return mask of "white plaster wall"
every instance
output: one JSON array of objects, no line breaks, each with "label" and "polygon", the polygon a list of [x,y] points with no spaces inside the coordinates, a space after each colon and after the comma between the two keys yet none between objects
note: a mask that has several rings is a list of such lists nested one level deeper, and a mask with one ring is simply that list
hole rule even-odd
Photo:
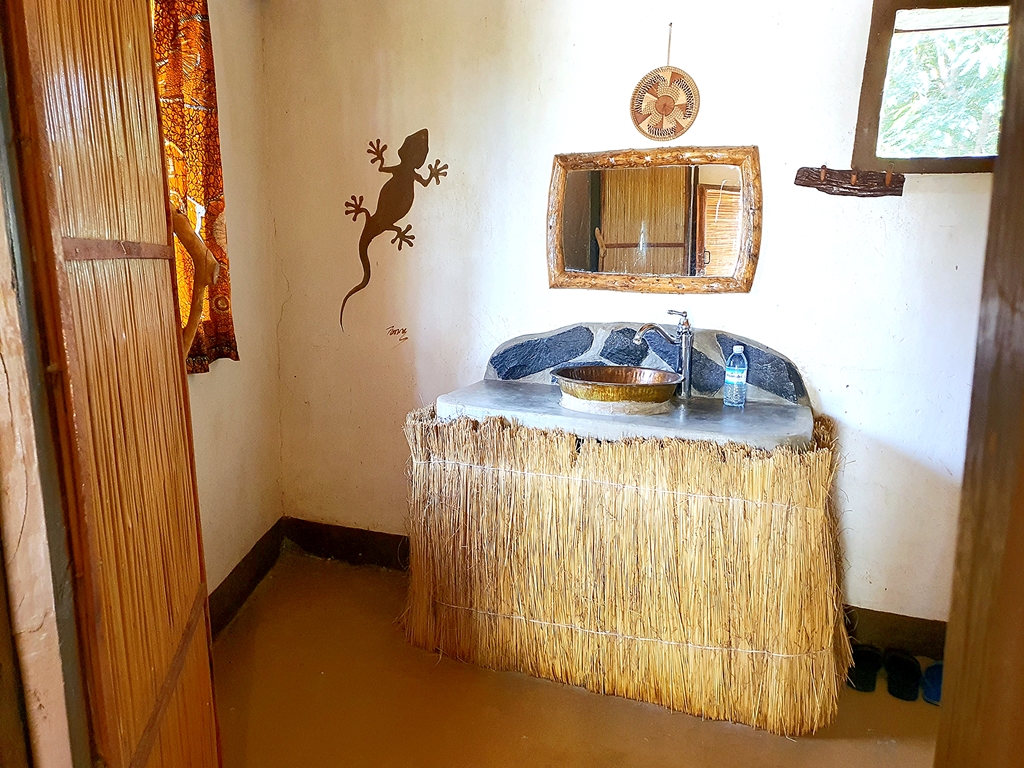
[{"label": "white plaster wall", "polygon": [[277,292],[278,269],[274,248],[266,172],[265,99],[264,95],[261,8],[250,0],[209,0],[217,79],[232,285],[233,309],[240,361],[214,361],[209,373],[190,376],[189,381],[201,513],[209,588],[214,589],[281,514],[279,382],[276,327],[280,302]]},{"label": "white plaster wall", "polygon": [[[910,177],[904,197],[866,200],[831,197],[792,184],[799,165],[849,167],[871,0],[673,2],[573,0],[397,0],[386,3],[327,0],[265,0],[267,131],[277,253],[283,275],[280,335],[283,512],[297,517],[393,532],[404,530],[407,450],[400,428],[407,411],[481,377],[490,350],[509,337],[581,321],[663,321],[668,308],[685,308],[699,327],[717,327],[758,339],[791,357],[804,370],[816,409],[838,418],[846,461],[840,482],[849,603],[939,620],[947,616],[990,189],[990,176]],[[654,145],[636,133],[627,115],[627,99],[640,76],[664,62],[667,22],[676,22],[672,62],[694,76],[701,92],[701,112],[684,143],[759,145],[764,187],[764,233],[759,269],[750,295],[670,296],[548,289],[545,262],[545,209],[553,154]],[[407,133],[428,127],[432,154],[451,165],[441,187],[420,188],[410,217],[417,245],[400,253],[383,237],[372,245],[373,280],[349,302],[344,334],[337,324],[341,298],[362,277],[356,251],[360,228],[343,214],[344,200],[357,193],[372,207],[384,177],[368,164],[367,142],[380,136],[389,146],[389,161]],[[230,220],[238,302],[247,301],[240,224]],[[228,130],[252,130],[228,107]],[[239,216],[241,185],[235,182],[228,210]],[[408,329],[408,342],[387,335],[390,325]],[[239,158],[226,158],[229,177]]]}]

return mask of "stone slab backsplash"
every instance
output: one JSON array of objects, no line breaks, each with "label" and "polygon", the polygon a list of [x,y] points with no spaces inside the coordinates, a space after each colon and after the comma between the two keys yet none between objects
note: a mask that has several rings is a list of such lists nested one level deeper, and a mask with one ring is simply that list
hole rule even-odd
[{"label": "stone slab backsplash", "polygon": [[[490,357],[485,374],[486,379],[552,384],[551,369],[569,365],[627,365],[672,370],[676,359],[676,349],[655,332],[649,331],[639,346],[631,342],[640,325],[633,323],[582,323],[543,333],[516,337],[500,345]],[[774,402],[785,401],[811,406],[800,371],[788,358],[754,340],[712,329],[694,329],[692,372],[692,395],[720,399],[724,380],[724,363],[734,344],[744,344],[748,361],[748,400]],[[675,326],[663,325],[666,331],[673,336]]]}]

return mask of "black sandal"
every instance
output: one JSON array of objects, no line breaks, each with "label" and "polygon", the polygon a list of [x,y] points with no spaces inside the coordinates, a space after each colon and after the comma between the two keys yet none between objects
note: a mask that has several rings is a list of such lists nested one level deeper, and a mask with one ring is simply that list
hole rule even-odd
[{"label": "black sandal", "polygon": [[918,699],[922,676],[921,666],[917,658],[906,651],[898,649],[892,649],[885,654],[884,665],[887,675],[887,684],[889,693],[896,698],[907,701],[914,701]]},{"label": "black sandal", "polygon": [[864,644],[854,644],[852,648],[853,656],[853,665],[848,671],[847,682],[850,687],[863,692],[871,692],[875,690],[878,673],[883,663],[883,655],[881,650],[876,646]]}]

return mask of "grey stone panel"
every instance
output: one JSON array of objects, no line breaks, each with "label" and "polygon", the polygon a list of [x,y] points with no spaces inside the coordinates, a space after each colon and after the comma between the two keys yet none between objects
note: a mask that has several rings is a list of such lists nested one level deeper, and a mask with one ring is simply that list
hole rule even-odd
[{"label": "grey stone panel", "polygon": [[583,324],[554,335],[529,340],[510,346],[494,355],[489,361],[498,378],[504,380],[516,380],[565,363],[588,352],[594,340],[594,333]]},{"label": "grey stone panel", "polygon": [[637,328],[624,327],[611,332],[605,342],[599,355],[606,360],[616,365],[631,366],[641,366],[648,353],[648,343],[642,339],[640,344],[634,344],[633,341]]},{"label": "grey stone panel", "polygon": [[747,383],[795,403],[800,402],[806,397],[806,389],[797,368],[789,361],[765,349],[750,345],[747,341],[733,337],[723,333],[717,333],[717,339],[725,360],[732,354],[733,345],[743,344],[748,362]]},{"label": "grey stone panel", "polygon": [[716,394],[724,387],[725,369],[694,347],[692,352],[691,365],[691,380],[693,389],[703,395],[710,396]]}]

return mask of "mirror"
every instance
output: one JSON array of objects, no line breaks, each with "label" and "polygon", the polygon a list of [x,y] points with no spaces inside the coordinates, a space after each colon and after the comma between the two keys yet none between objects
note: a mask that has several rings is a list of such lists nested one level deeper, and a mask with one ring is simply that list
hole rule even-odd
[{"label": "mirror", "polygon": [[741,196],[739,167],[728,165],[703,165],[611,169],[599,171],[570,170],[566,178],[562,245],[566,270],[639,275],[700,276],[733,277],[739,259]]},{"label": "mirror", "polygon": [[686,148],[556,156],[549,203],[549,263],[551,287],[582,287],[655,292],[744,292],[750,290],[759,247],[761,199],[758,156],[755,147],[730,148]]}]

